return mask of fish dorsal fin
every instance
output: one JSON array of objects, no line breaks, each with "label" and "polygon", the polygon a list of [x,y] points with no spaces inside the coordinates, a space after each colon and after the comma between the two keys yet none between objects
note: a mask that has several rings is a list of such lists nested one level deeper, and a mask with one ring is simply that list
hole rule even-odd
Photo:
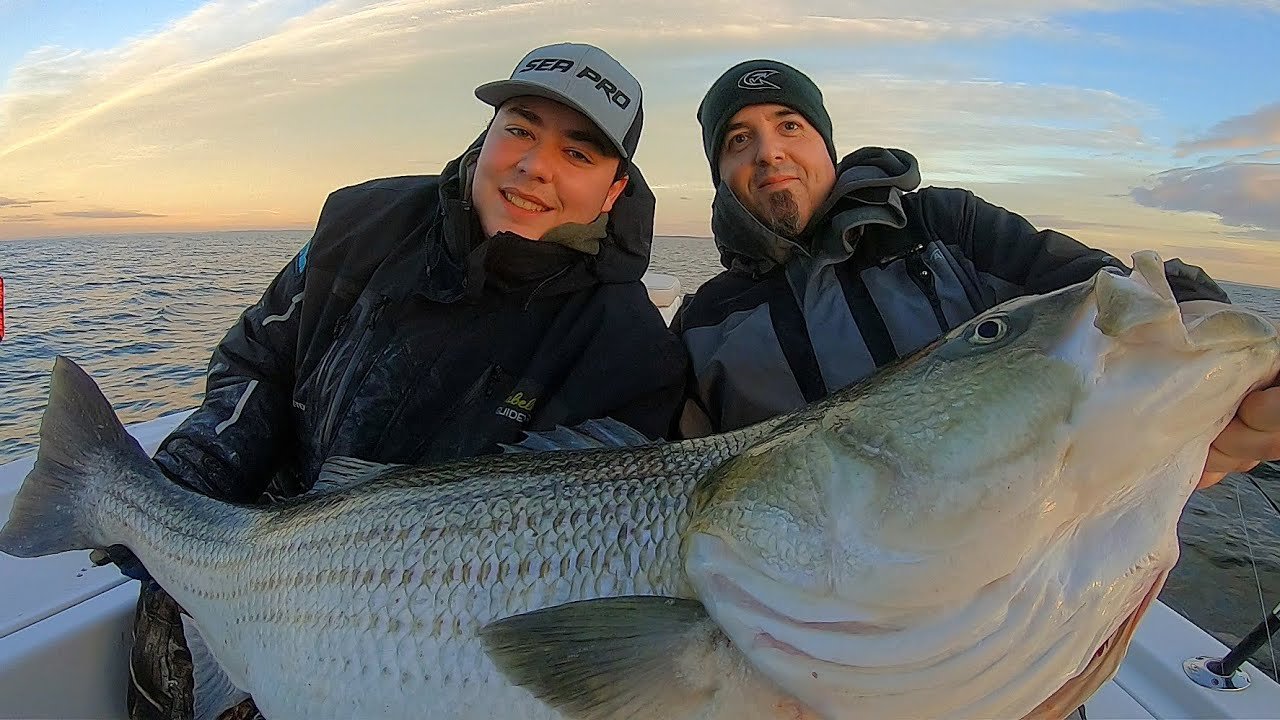
[{"label": "fish dorsal fin", "polygon": [[718,680],[709,657],[728,642],[698,601],[656,596],[631,596],[579,601],[502,619],[484,626],[478,633],[493,661],[510,682],[521,686],[568,717],[584,720],[649,719],[696,716],[716,693]]},{"label": "fish dorsal fin", "polygon": [[511,453],[559,450],[611,448],[632,447],[657,443],[637,430],[620,421],[609,418],[587,420],[572,428],[561,426],[549,431],[526,431],[526,438],[515,445],[501,444],[504,452]]},{"label": "fish dorsal fin", "polygon": [[193,619],[181,613],[184,635],[191,656],[193,683],[194,720],[215,720],[226,711],[250,697],[231,677],[215,657]]},{"label": "fish dorsal fin", "polygon": [[332,456],[323,463],[316,482],[306,495],[321,495],[348,489],[361,485],[389,469],[400,466],[393,464],[382,464],[345,456]]}]

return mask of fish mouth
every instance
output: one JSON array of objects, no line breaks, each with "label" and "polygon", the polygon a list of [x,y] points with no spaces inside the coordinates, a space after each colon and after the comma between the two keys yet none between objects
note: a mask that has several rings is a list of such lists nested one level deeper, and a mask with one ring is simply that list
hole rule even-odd
[{"label": "fish mouth", "polygon": [[691,577],[699,587],[699,595],[713,616],[741,631],[729,634],[754,649],[778,653],[807,662],[827,666],[842,664],[832,658],[819,656],[783,638],[807,638],[810,643],[816,637],[834,638],[865,637],[901,632],[902,627],[851,616],[849,607],[838,598],[812,594],[793,583],[773,577],[744,559],[729,541],[713,535],[698,533],[690,540]]},{"label": "fish mouth", "polygon": [[[723,574],[710,575],[711,584],[721,595],[722,601],[733,605],[764,620],[791,628],[843,635],[868,635],[892,633],[902,628],[882,624],[853,620],[803,620],[782,612],[760,600],[740,584]],[[759,628],[754,636],[754,645],[815,662],[830,663],[828,659],[815,656],[779,638],[767,630]]]},{"label": "fish mouth", "polygon": [[[960,683],[997,684],[965,701],[966,707],[992,712],[1004,707],[1008,716],[1032,720],[1060,720],[1081,705],[1118,671],[1139,623],[1162,587],[1168,570],[1155,570],[1132,587],[1130,598],[1113,628],[1092,650],[1076,644],[1075,655],[1057,655],[1047,660],[1074,676],[1057,675],[1059,686],[1029,685],[1041,651],[1053,652],[1059,641],[1072,642],[1051,628],[1044,628],[1053,641],[1015,661],[1005,656],[1006,650],[987,655],[982,670],[975,671],[972,664],[983,657],[939,652],[922,647],[905,654],[891,649],[885,656],[874,650],[927,641],[929,630],[902,618],[857,617],[861,612],[836,598],[828,605],[825,597],[804,592],[793,583],[767,576],[742,558],[731,541],[699,533],[690,537],[689,556],[695,560],[690,577],[711,617],[754,666],[789,693],[814,709],[836,716],[851,687],[870,693],[867,703],[895,707],[896,699],[922,689],[933,703],[953,702],[929,695],[945,687],[968,693]],[[1038,602],[1025,602],[1022,622],[1035,616],[1029,609]],[[1145,573],[1141,562],[1132,571]]]},{"label": "fish mouth", "polygon": [[1095,276],[1093,284],[1097,313],[1092,324],[1105,335],[1125,344],[1160,344],[1173,351],[1193,352],[1211,349],[1232,349],[1276,341],[1280,333],[1280,326],[1254,312],[1226,303],[1208,300],[1177,301],[1167,277],[1163,261],[1154,251],[1142,251],[1132,254],[1134,270],[1127,277],[1112,268],[1104,269]]},{"label": "fish mouth", "polygon": [[1134,271],[1127,277],[1108,268],[1095,275],[1093,286],[1097,312],[1092,324],[1105,335],[1118,341],[1139,344],[1156,342],[1177,347],[1190,345],[1178,306],[1158,255],[1152,252],[1133,254]]},{"label": "fish mouth", "polygon": [[1022,720],[1060,720],[1085,703],[1106,682],[1114,677],[1127,652],[1139,623],[1163,587],[1168,575],[1167,570],[1157,577],[1137,607],[1124,619],[1120,625],[1097,649],[1084,669],[1064,684],[1029,713],[1023,716]]}]

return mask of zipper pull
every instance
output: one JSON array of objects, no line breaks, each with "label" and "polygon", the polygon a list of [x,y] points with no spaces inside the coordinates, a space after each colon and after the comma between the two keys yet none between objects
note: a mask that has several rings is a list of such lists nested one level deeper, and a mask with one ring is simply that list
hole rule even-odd
[{"label": "zipper pull", "polygon": [[344,331],[348,323],[351,313],[350,309],[348,312],[338,319],[334,326],[333,335],[334,340],[340,337]]}]

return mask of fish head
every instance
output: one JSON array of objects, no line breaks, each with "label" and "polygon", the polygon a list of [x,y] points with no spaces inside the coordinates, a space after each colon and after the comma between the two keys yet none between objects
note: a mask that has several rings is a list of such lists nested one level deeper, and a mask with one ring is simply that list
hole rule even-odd
[{"label": "fish head", "polygon": [[1113,675],[1145,610],[1157,595],[1178,556],[1176,522],[1204,467],[1209,447],[1248,392],[1273,380],[1280,369],[1280,336],[1274,323],[1244,308],[1205,301],[1177,304],[1157,254],[1137,253],[1132,272],[1105,270],[1086,281],[1051,293],[1018,298],[981,314],[914,355],[779,422],[765,437],[708,476],[699,491],[684,549],[685,568],[700,600],[750,662],[815,711],[834,717],[1050,717],[1061,708],[1071,711]]}]

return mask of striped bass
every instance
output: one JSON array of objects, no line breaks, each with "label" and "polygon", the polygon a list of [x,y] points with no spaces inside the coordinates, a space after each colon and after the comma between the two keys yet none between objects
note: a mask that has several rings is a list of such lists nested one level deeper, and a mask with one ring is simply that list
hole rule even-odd
[{"label": "striped bass", "polygon": [[1246,309],[1210,302],[1175,303],[1158,255],[1144,251],[1129,276],[1107,272],[1057,292],[1013,300],[980,315],[911,357],[804,409],[734,432],[677,442],[642,442],[609,420],[531,437],[520,451],[419,468],[332,457],[310,493],[269,506],[232,505],[198,495],[166,479],[125,430],[92,379],[68,359],[56,360],[37,459],[0,534],[0,551],[23,558],[124,544],[184,609],[196,672],[197,718],[209,717],[250,694],[266,718],[810,718],[1065,717],[1116,673],[1137,624],[1178,557],[1177,520],[1202,471],[1210,444],[1246,395],[1280,371],[1280,340],[1274,323]]}]

